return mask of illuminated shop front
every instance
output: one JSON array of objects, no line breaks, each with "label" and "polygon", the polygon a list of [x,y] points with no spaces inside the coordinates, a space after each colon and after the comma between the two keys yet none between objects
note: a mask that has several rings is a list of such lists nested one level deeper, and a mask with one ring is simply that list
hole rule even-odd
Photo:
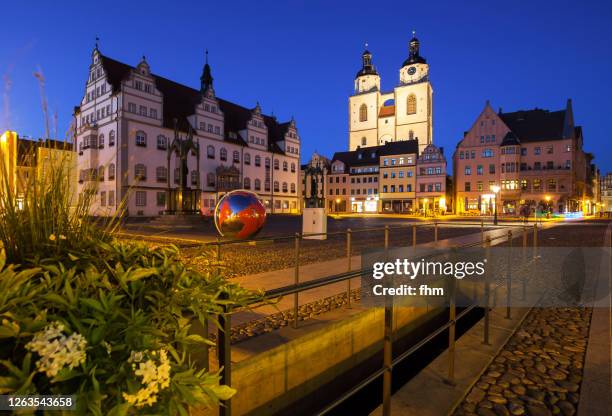
[{"label": "illuminated shop front", "polygon": [[370,196],[365,199],[361,199],[351,198],[351,204],[352,212],[359,213],[378,213],[378,203],[379,199],[378,196]]}]

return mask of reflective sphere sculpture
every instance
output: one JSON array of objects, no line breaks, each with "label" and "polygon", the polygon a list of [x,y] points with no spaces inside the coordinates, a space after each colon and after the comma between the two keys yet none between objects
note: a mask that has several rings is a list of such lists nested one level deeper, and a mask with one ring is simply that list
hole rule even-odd
[{"label": "reflective sphere sculpture", "polygon": [[246,239],[254,237],[263,227],[266,219],[266,211],[264,206],[255,193],[243,190],[236,190],[228,193],[222,197],[215,208],[214,219],[217,230],[221,236],[239,239]]}]

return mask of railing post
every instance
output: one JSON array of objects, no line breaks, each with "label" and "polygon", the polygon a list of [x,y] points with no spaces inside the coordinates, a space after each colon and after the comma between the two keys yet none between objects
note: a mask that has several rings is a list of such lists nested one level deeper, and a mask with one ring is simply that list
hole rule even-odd
[{"label": "railing post", "polygon": [[[347,230],[347,248],[346,246],[347,254],[347,271],[350,272],[351,270],[352,243],[352,232],[349,227]],[[351,281],[350,277],[347,281],[347,307],[350,308],[351,306]]]},{"label": "railing post", "polygon": [[385,225],[384,230],[384,247],[386,251],[389,247],[389,226],[387,225]]},{"label": "railing post", "polygon": [[512,265],[512,259],[511,257],[513,244],[512,237],[512,231],[508,230],[507,236],[508,234],[509,249],[507,257],[507,268],[506,299],[506,319],[511,319],[511,301],[512,279],[512,275],[511,271]]},{"label": "railing post", "polygon": [[[528,230],[526,226],[524,226],[523,229],[523,240],[522,261],[523,265],[524,265],[527,259],[528,234]],[[526,277],[527,273],[524,273],[522,279],[522,300],[525,301],[527,296],[526,291]]]},{"label": "railing post", "polygon": [[[484,335],[483,344],[489,345],[489,338],[490,316],[489,306],[490,300],[490,272],[487,272],[485,277],[484,298]],[[491,240],[490,236],[487,236],[485,242],[485,256],[488,264],[490,261],[490,252]]]},{"label": "railing post", "polygon": [[535,258],[537,255],[538,238],[538,234],[537,223],[535,223],[533,229],[533,257]]},{"label": "railing post", "polygon": [[412,229],[412,243],[413,247],[416,247],[417,241],[417,228],[416,224],[413,224]]},{"label": "railing post", "polygon": [[391,297],[387,296],[385,300],[384,321],[384,333],[383,356],[383,366],[384,370],[383,377],[383,416],[391,416],[391,402],[392,380],[392,340],[393,330],[392,326],[393,320],[393,306]]},{"label": "railing post", "polygon": [[484,244],[485,241],[484,236],[484,221],[485,220],[481,219],[481,244]]},{"label": "railing post", "polygon": [[[295,257],[294,280],[294,284],[297,286],[299,283],[299,266],[300,244],[300,234],[295,232]],[[296,328],[298,327],[299,311],[299,294],[297,291],[294,295],[294,322],[293,327]]]},{"label": "railing post", "polygon": [[434,242],[436,242],[437,244],[438,238],[438,225],[437,221],[434,221]]},{"label": "railing post", "polygon": [[448,384],[454,385],[455,352],[456,336],[456,283],[455,278],[451,278],[447,281],[449,281],[450,291],[451,291],[449,299],[449,320],[451,324],[449,328],[449,359],[448,376],[447,380]]},{"label": "railing post", "polygon": [[[223,313],[220,314],[218,318],[219,326],[217,333],[217,350],[219,367],[221,370],[219,384],[224,385],[231,386],[231,319],[227,305],[223,305]],[[231,399],[226,400],[222,400],[219,409],[219,416],[231,416]],[[228,293],[224,292],[220,294],[219,299],[226,300],[229,298]]]}]

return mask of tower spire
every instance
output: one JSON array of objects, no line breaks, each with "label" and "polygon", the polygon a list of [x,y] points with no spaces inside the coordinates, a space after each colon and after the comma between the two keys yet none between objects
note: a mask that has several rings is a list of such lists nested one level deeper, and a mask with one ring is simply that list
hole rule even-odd
[{"label": "tower spire", "polygon": [[213,79],[210,66],[208,62],[208,48],[205,51],[205,63],[202,74],[200,78],[201,82],[201,92],[204,93],[209,92],[209,91],[214,93],[213,88]]}]

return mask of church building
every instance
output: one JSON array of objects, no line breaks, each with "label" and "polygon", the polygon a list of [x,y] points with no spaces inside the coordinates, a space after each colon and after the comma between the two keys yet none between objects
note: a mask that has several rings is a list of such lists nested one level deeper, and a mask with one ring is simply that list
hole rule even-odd
[{"label": "church building", "polygon": [[424,57],[420,55],[420,44],[413,31],[413,37],[409,43],[409,56],[402,64],[399,71],[399,84],[391,91],[385,92],[381,91],[380,77],[372,61],[372,54],[366,49],[362,55],[362,67],[355,77],[354,94],[349,99],[349,150],[355,150],[359,148],[383,145],[388,142],[411,140],[419,140],[419,154],[432,142],[432,120],[433,92],[429,79],[429,67]]}]

